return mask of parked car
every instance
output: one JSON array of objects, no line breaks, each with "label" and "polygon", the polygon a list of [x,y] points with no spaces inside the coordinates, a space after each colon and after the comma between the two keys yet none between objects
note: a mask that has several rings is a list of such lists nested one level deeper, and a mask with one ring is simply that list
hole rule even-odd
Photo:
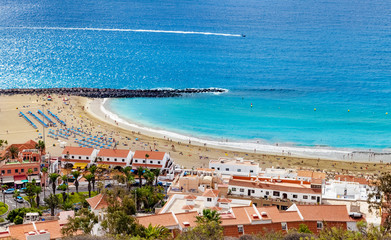
[{"label": "parked car", "polygon": [[105,188],[109,188],[112,187],[112,184],[110,183],[106,185]]},{"label": "parked car", "polygon": [[21,193],[25,193],[26,189],[27,188],[20,188],[19,191]]},{"label": "parked car", "polygon": [[6,194],[12,194],[16,191],[15,190],[14,188],[10,188],[6,190],[3,192]]},{"label": "parked car", "polygon": [[22,197],[18,196],[17,195],[16,201],[19,203],[24,203],[24,199]]}]

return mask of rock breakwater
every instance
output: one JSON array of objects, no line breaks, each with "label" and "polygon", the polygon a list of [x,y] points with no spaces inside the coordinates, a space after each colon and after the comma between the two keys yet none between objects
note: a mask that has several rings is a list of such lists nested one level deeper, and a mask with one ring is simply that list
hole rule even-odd
[{"label": "rock breakwater", "polygon": [[74,96],[79,96],[93,98],[136,98],[140,97],[145,98],[156,98],[179,97],[185,94],[214,93],[221,93],[226,92],[226,90],[217,88],[203,88],[195,89],[191,88],[185,89],[136,89],[132,90],[128,89],[98,88],[39,88],[35,89],[29,88],[24,89],[22,88],[15,89],[0,89],[0,95],[7,95],[30,94],[45,94],[49,95],[52,94],[56,94]]}]

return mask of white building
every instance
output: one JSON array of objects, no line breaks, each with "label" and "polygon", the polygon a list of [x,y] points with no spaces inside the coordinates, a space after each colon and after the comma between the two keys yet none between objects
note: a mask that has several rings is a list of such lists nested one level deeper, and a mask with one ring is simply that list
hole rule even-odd
[{"label": "white building", "polygon": [[170,158],[169,154],[164,152],[150,151],[135,151],[132,162],[132,168],[136,170],[139,166],[140,167],[151,169],[161,169],[162,173],[166,172],[170,172],[173,168],[173,163]]},{"label": "white building", "polygon": [[254,179],[235,179],[231,178],[229,182],[228,190],[230,194],[234,195],[252,197],[258,198],[277,199],[287,200],[305,203],[314,203],[312,204],[320,203],[322,198],[322,194],[321,185],[312,183],[313,184],[303,184],[298,181],[291,180],[288,182],[281,179],[272,180],[274,179],[266,180],[265,179],[259,180],[258,178]]},{"label": "white building", "polygon": [[110,166],[108,167],[122,166],[120,167],[130,166],[133,154],[134,153],[129,150],[117,149],[101,149],[97,155],[97,164],[104,164]]},{"label": "white building", "polygon": [[294,169],[285,169],[275,168],[271,167],[273,168],[266,168],[264,171],[260,172],[260,176],[264,177],[265,178],[273,178],[290,179],[296,179],[297,175],[297,171]]},{"label": "white building", "polygon": [[225,158],[220,158],[217,160],[210,160],[209,164],[209,168],[214,169],[224,175],[248,176],[257,176],[260,170],[259,165],[259,163],[256,163],[252,160],[245,160],[242,158],[233,159]]},{"label": "white building", "polygon": [[76,147],[72,147],[68,146],[63,150],[62,155],[62,166],[63,166],[68,163],[73,165],[75,167],[85,168],[87,165],[92,163],[95,159],[99,151],[93,148]]},{"label": "white building", "polygon": [[323,193],[322,197],[325,199],[333,199],[358,200],[362,200],[366,201],[368,198],[369,187],[366,185],[363,186],[356,182],[348,182],[336,180],[329,180],[331,181],[327,181],[323,189]]}]

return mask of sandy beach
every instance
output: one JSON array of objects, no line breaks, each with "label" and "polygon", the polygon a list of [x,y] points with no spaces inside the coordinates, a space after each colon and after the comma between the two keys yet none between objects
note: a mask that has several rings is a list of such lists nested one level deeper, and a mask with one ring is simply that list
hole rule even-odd
[{"label": "sandy beach", "polygon": [[[102,99],[90,99],[70,96],[65,105],[62,96],[52,96],[52,101],[47,101],[46,96],[28,95],[15,95],[13,96],[0,96],[0,139],[6,140],[10,143],[22,143],[31,139],[36,141],[43,138],[43,127],[32,116],[27,114],[28,111],[36,112],[38,109],[45,110],[49,109],[61,119],[67,123],[67,127],[76,127],[92,134],[100,134],[116,139],[119,143],[118,148],[137,150],[156,150],[168,152],[177,164],[189,168],[208,167],[209,160],[221,157],[238,157],[255,160],[263,168],[272,166],[277,167],[309,169],[324,171],[331,173],[378,174],[383,171],[389,171],[391,168],[389,164],[385,164],[374,161],[369,162],[359,161],[327,160],[327,156],[315,157],[300,157],[286,151],[284,155],[271,151],[257,151],[229,146],[223,144],[215,145],[208,143],[191,139],[191,144],[186,140],[180,137],[167,137],[164,132],[149,131],[136,125],[111,118],[101,106]],[[62,151],[60,141],[67,145],[78,146],[72,138],[57,140],[46,136],[45,139],[48,153],[54,156],[59,156]],[[26,120],[19,116],[20,110],[37,124],[38,130],[34,129]],[[51,129],[57,129],[52,127],[45,129],[45,134]]]}]

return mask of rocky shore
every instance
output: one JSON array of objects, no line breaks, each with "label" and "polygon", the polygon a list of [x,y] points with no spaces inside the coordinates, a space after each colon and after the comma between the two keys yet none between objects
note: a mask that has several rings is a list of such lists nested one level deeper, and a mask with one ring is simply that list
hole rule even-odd
[{"label": "rocky shore", "polygon": [[56,94],[65,95],[86,97],[93,98],[128,98],[145,97],[152,98],[175,97],[179,97],[185,94],[210,93],[222,93],[227,91],[223,89],[213,88],[185,89],[139,89],[131,90],[127,89],[97,88],[49,88],[29,89],[25,89],[20,88],[16,89],[0,89],[0,95],[7,95],[30,94]]}]

